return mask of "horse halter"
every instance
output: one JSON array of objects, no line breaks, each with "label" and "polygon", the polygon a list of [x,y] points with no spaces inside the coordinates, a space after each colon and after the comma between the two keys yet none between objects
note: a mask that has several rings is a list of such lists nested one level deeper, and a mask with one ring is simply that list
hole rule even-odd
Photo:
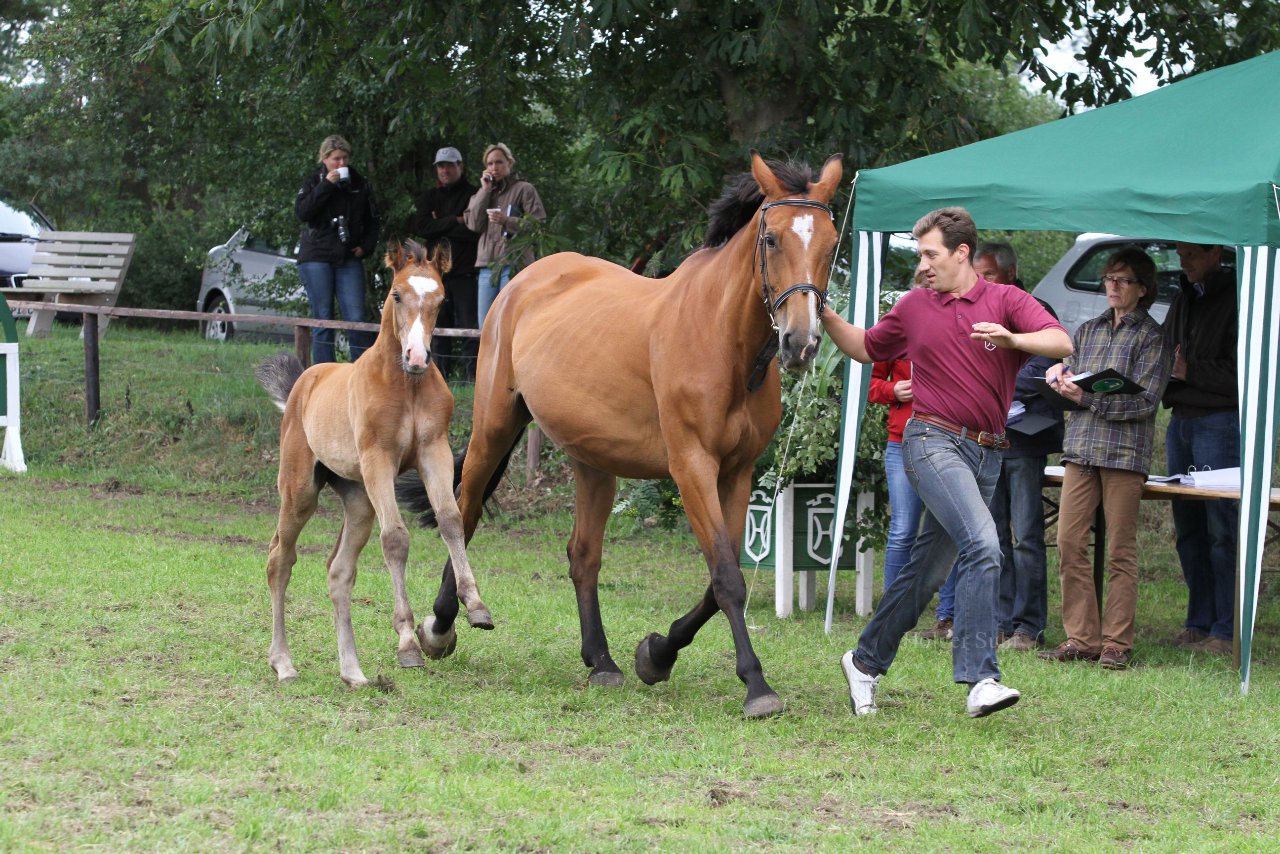
[{"label": "horse halter", "polygon": [[[763,302],[773,331],[778,332],[774,313],[792,294],[803,292],[811,292],[817,297],[819,315],[825,310],[826,295],[812,283],[796,283],[785,290],[774,300],[770,299],[769,281],[765,241],[766,235],[766,213],[770,208],[784,206],[810,207],[822,210],[834,221],[834,212],[824,203],[806,199],[785,199],[761,205],[755,250],[760,272]],[[755,357],[747,382],[747,390],[752,393],[761,387],[768,369],[779,348],[778,334],[769,334]]]},{"label": "horse halter", "polygon": [[794,284],[786,289],[774,300],[770,299],[769,279],[765,241],[766,237],[766,215],[768,210],[775,207],[789,206],[817,208],[827,213],[833,222],[835,218],[832,209],[824,203],[807,199],[785,199],[766,203],[761,206],[755,250],[761,279],[763,301],[772,326],[776,330],[775,312],[791,295],[802,292],[812,292],[818,300],[818,313],[821,314],[826,305],[826,295],[815,284],[806,282]]}]

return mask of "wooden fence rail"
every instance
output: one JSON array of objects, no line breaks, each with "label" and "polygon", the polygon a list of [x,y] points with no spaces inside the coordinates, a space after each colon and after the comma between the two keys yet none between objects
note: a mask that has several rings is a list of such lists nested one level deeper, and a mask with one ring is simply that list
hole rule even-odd
[{"label": "wooden fence rail", "polygon": [[[300,360],[306,365],[310,362],[310,328],[325,328],[377,332],[381,326],[376,323],[364,323],[285,316],[236,314],[69,304],[58,304],[57,311],[109,317],[137,317],[141,318],[184,321],[217,321],[251,325],[285,325],[294,327],[294,346]],[[99,356],[98,323],[84,324],[85,379],[86,420],[90,426],[97,422],[100,408]],[[433,336],[460,338],[479,338],[479,330],[438,328],[433,331]],[[16,310],[48,310],[48,304],[40,301],[8,300],[10,308]]]}]

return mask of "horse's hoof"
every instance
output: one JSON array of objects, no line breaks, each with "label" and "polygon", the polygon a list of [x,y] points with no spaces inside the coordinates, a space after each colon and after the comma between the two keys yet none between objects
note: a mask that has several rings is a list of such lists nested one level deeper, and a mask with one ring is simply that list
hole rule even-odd
[{"label": "horse's hoof", "polygon": [[397,658],[399,666],[405,668],[415,668],[425,666],[425,660],[420,652],[417,648],[410,648],[397,651]]},{"label": "horse's hoof", "polygon": [[745,704],[744,710],[746,718],[751,719],[768,717],[782,713],[786,707],[776,693],[770,693],[748,700]]},{"label": "horse's hoof", "polygon": [[624,675],[619,671],[607,671],[595,670],[589,676],[588,681],[590,685],[604,687],[621,687],[624,683]]},{"label": "horse's hoof", "polygon": [[294,681],[298,679],[298,673],[290,662],[286,661],[282,663],[271,663],[272,670],[277,676],[278,682],[282,683]]},{"label": "horse's hoof", "polygon": [[488,609],[482,606],[468,611],[467,617],[470,626],[484,630],[492,630],[494,626],[493,620]]},{"label": "horse's hoof", "polygon": [[652,633],[638,645],[635,656],[635,669],[637,677],[646,684],[652,685],[670,678],[672,666],[661,668],[654,663],[650,651],[650,642],[656,638],[661,639],[662,636],[656,633]]},{"label": "horse's hoof", "polygon": [[451,626],[445,634],[439,635],[426,629],[425,624],[417,630],[418,639],[423,651],[430,659],[437,660],[442,659],[452,654],[456,648],[457,638],[455,629]]},{"label": "horse's hoof", "polygon": [[342,679],[348,689],[354,691],[362,689],[369,685],[369,681],[362,676],[356,677],[349,677],[343,676]]}]

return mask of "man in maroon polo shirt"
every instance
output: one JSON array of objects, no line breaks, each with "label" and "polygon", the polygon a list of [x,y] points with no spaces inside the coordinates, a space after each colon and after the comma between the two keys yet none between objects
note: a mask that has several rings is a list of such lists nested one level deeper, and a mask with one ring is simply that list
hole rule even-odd
[{"label": "man in maroon polo shirt", "polygon": [[1000,542],[988,505],[999,475],[1005,425],[1018,371],[1032,354],[1062,359],[1073,351],[1069,335],[1035,299],[1017,287],[990,283],[974,272],[971,262],[977,243],[976,225],[964,208],[943,208],[923,216],[914,227],[920,258],[918,269],[928,287],[908,291],[884,317],[869,330],[854,326],[830,310],[821,314],[825,330],[844,353],[861,362],[909,359],[913,367],[914,412],[903,433],[904,468],[927,510],[910,560],[888,589],[857,645],[841,658],[855,715],[875,713],[875,692],[880,676],[889,670],[903,635],[913,628],[955,561],[958,571],[952,645],[954,681],[969,686],[966,707],[970,717],[981,717],[1015,704],[1020,692],[1001,684],[995,650],[997,631],[996,601],[1002,558]]}]

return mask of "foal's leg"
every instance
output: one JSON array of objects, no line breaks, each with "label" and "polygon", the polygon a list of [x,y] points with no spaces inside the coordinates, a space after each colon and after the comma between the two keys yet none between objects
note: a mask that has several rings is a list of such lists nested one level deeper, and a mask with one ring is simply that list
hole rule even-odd
[{"label": "foal's leg", "polygon": [[[493,629],[492,617],[481,599],[465,548],[467,540],[460,511],[453,493],[453,457],[446,438],[442,435],[419,451],[418,468],[436,516],[437,526],[449,552],[455,598],[460,597],[467,608],[469,625],[483,629]],[[428,641],[435,649],[441,640],[437,638]]]},{"label": "foal's leg", "polygon": [[358,557],[370,537],[375,516],[371,504],[362,486],[354,481],[338,481],[333,484],[344,507],[344,523],[327,564],[329,594],[333,603],[341,679],[350,687],[357,688],[368,684],[358,662],[351,617],[352,593],[356,579]]},{"label": "foal's leg", "polygon": [[386,565],[391,578],[395,603],[394,607],[393,624],[398,637],[397,657],[401,666],[410,667],[421,666],[425,663],[420,656],[412,610],[408,600],[405,575],[409,546],[409,533],[395,500],[394,483],[397,471],[391,461],[366,454],[361,459],[361,470],[364,477],[364,486],[380,526],[380,540]]},{"label": "foal's leg", "polygon": [[603,533],[616,493],[616,477],[580,463],[574,462],[576,493],[574,529],[567,547],[571,578],[574,584],[580,621],[582,660],[591,670],[589,684],[605,686],[619,686],[623,684],[623,674],[611,657],[601,617],[598,594],[598,577],[601,565]]},{"label": "foal's leg", "polygon": [[271,598],[273,630],[268,662],[281,682],[295,680],[298,675],[292,661],[287,641],[284,621],[285,595],[297,557],[296,546],[298,536],[315,511],[319,489],[314,481],[313,472],[314,459],[306,447],[291,454],[286,442],[282,442],[282,455],[278,485],[281,502],[277,528],[270,545],[266,571]]},{"label": "foal's leg", "polygon": [[[744,614],[746,592],[745,581],[738,565],[738,550],[743,520],[738,507],[745,513],[745,497],[749,488],[750,468],[718,478],[715,461],[703,454],[672,461],[672,474],[680,489],[688,518],[701,546],[711,572],[710,592],[716,605],[728,618],[736,649],[736,673],[748,688],[744,712],[749,717],[761,717],[781,712],[784,707],[781,700],[764,679],[760,662],[752,647]],[[708,597],[704,596],[702,602],[671,628],[672,636],[665,639],[653,634],[643,642],[637,652],[637,668],[643,655],[647,655],[655,672],[669,671],[679,650],[710,617]],[[730,534],[727,515],[731,514],[736,534]]]}]

